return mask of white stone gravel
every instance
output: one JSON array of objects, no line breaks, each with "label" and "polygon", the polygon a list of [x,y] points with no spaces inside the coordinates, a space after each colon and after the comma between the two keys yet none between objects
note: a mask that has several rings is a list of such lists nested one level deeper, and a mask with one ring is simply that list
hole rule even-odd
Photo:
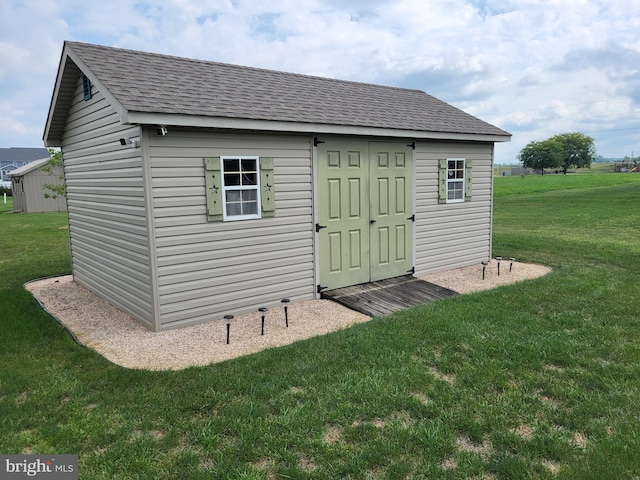
[{"label": "white stone gravel", "polygon": [[[32,281],[24,285],[43,307],[74,335],[78,342],[97,352],[113,363],[129,368],[156,370],[173,370],[219,362],[266,349],[285,345],[310,337],[321,335],[367,321],[369,317],[327,300],[313,300],[289,305],[289,328],[285,326],[283,307],[278,306],[269,310],[265,323],[265,336],[261,335],[261,315],[257,312],[239,316],[233,319],[231,327],[230,344],[226,345],[226,321],[221,319],[194,326],[161,332],[152,332],[110,303],[73,281],[70,275]],[[509,273],[509,262],[502,262],[501,275],[497,276],[497,266],[494,259],[488,267],[483,282],[481,264],[421,277],[426,280],[461,293],[467,293],[544,275],[551,270],[547,267],[531,264],[515,263]]]}]

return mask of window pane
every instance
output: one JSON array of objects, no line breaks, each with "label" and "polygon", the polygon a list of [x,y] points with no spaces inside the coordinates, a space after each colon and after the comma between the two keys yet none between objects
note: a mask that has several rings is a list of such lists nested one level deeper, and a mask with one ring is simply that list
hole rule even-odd
[{"label": "window pane", "polygon": [[243,202],[250,201],[256,201],[257,199],[257,192],[254,188],[250,190],[243,190],[242,193],[242,200]]},{"label": "window pane", "polygon": [[464,169],[464,160],[458,160],[456,163],[456,168],[459,169]]},{"label": "window pane", "polygon": [[256,172],[256,159],[243,159],[242,162],[242,170],[243,172],[252,171]]},{"label": "window pane", "polygon": [[239,203],[227,203],[226,208],[227,217],[228,216],[237,216],[241,215],[241,204]]},{"label": "window pane", "polygon": [[464,170],[457,170],[456,173],[456,178],[461,179],[465,178],[464,177]]},{"label": "window pane", "polygon": [[257,214],[257,202],[253,201],[254,202],[243,203],[242,206],[243,214],[248,215],[253,215]]},{"label": "window pane", "polygon": [[244,173],[242,177],[242,184],[245,185],[257,185],[257,174],[255,173]]},{"label": "window pane", "polygon": [[241,191],[237,190],[231,190],[226,192],[226,201],[229,202],[239,202],[241,199]]},{"label": "window pane", "polygon": [[448,163],[448,169],[451,170],[455,169],[455,164],[456,162],[452,160],[449,160]]},{"label": "window pane", "polygon": [[225,186],[236,186],[240,185],[240,175],[239,173],[235,174],[229,174],[225,173],[224,178],[224,182]]},{"label": "window pane", "polygon": [[225,159],[224,162],[224,168],[225,172],[238,172],[240,171],[239,164],[239,159]]}]

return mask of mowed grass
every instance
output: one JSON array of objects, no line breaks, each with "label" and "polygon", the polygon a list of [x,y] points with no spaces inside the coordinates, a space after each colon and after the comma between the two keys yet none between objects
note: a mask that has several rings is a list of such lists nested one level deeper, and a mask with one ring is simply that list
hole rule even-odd
[{"label": "mowed grass", "polygon": [[[75,343],[22,287],[23,282],[39,277],[70,272],[66,216],[1,214],[0,377],[0,453],[74,453],[80,455],[80,479],[340,478],[368,479],[441,478],[511,479],[518,478],[637,478],[640,474],[640,260],[640,176],[617,174],[620,179],[602,175],[557,177],[566,182],[549,185],[556,177],[495,179],[494,254],[553,266],[554,272],[542,278],[417,307],[346,330],[219,364],[175,372],[134,371],[115,366]],[[521,179],[531,192],[503,194]]]}]

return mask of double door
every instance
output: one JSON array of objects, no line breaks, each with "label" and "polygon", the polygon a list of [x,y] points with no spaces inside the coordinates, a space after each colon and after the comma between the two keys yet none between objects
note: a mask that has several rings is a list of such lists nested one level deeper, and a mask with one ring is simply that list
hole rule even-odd
[{"label": "double door", "polygon": [[318,217],[320,277],[321,288],[332,289],[403,275],[411,271],[413,264],[413,149],[405,143],[334,140],[328,140],[318,145]]}]

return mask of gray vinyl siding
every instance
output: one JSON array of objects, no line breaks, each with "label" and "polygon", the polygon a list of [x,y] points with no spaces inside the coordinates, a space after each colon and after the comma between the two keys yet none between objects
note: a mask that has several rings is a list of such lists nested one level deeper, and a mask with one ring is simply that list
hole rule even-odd
[{"label": "gray vinyl siding", "polygon": [[[415,259],[416,275],[422,275],[478,263],[489,258],[491,254],[492,182],[493,147],[492,143],[436,142],[418,142],[415,149],[416,169],[416,188]],[[464,158],[472,161],[473,175],[471,202],[442,204],[438,203],[438,160],[448,158]]]},{"label": "gray vinyl siding", "polygon": [[[174,328],[219,318],[227,314],[239,314],[257,310],[261,306],[274,307],[284,297],[297,301],[312,299],[314,295],[311,148],[309,136],[191,130],[172,128],[166,137],[157,136],[152,128],[149,132],[149,152],[153,203],[159,303],[161,329]],[[251,220],[219,222],[207,222],[204,168],[204,157],[240,155],[274,158],[276,217]]]},{"label": "gray vinyl siding", "polygon": [[[64,196],[57,196],[57,198],[51,198],[54,193],[50,190],[44,188],[46,184],[53,185],[57,185],[61,183],[59,177],[62,172],[61,167],[54,167],[51,174],[45,172],[40,169],[28,172],[18,178],[14,177],[13,182],[14,210],[26,213],[45,212],[59,212],[66,211],[66,200]],[[46,193],[51,196],[46,199],[45,194]]]},{"label": "gray vinyl siding", "polygon": [[67,120],[63,140],[64,173],[66,181],[72,260],[75,280],[115,305],[150,328],[154,328],[151,274],[141,151],[128,145],[122,146],[119,139],[140,136],[140,127],[122,126],[116,111],[107,102],[102,94],[93,87],[93,98],[89,101],[83,101],[82,86],[79,79]]}]

